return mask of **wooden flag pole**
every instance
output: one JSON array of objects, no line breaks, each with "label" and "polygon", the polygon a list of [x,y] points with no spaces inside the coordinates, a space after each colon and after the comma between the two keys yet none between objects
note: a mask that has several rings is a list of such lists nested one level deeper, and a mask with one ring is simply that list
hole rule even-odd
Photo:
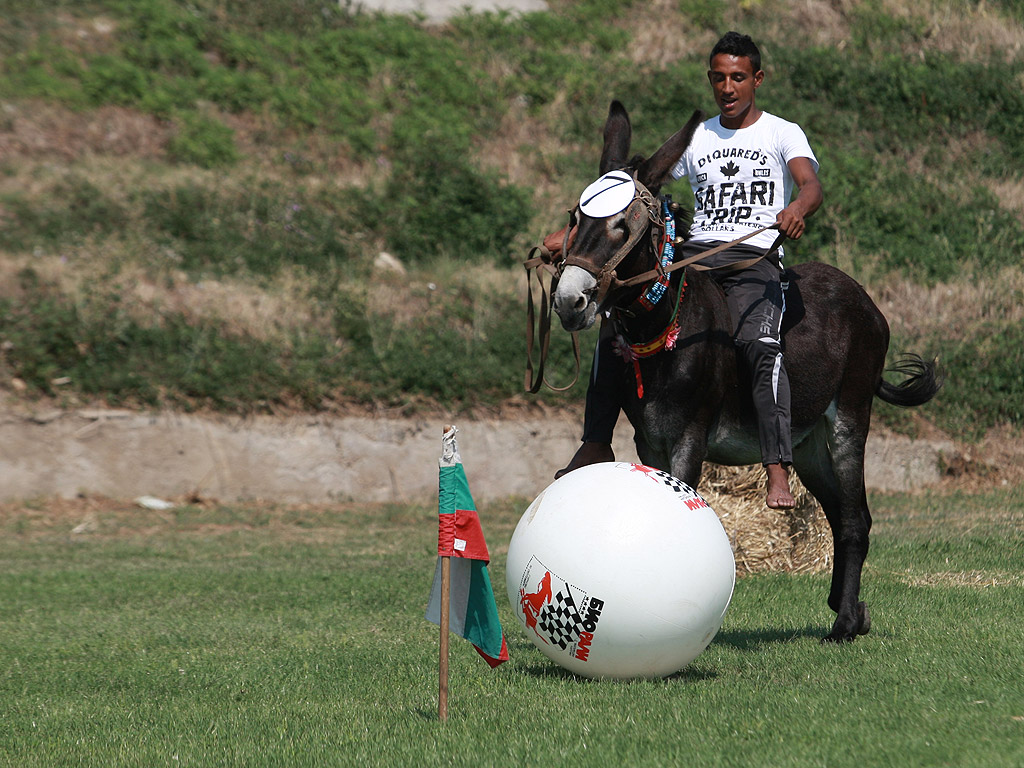
[{"label": "wooden flag pole", "polygon": [[[448,714],[449,643],[450,607],[451,575],[451,557],[442,555],[441,562],[442,575],[441,592],[440,622],[439,679],[439,720],[446,721]],[[447,434],[451,430],[451,426],[445,425],[443,434]]]},{"label": "wooden flag pole", "polygon": [[442,576],[440,618],[440,645],[439,668],[439,718],[442,722],[447,720],[448,711],[448,680],[449,658],[449,629],[451,570],[450,557],[444,556],[442,560]]}]

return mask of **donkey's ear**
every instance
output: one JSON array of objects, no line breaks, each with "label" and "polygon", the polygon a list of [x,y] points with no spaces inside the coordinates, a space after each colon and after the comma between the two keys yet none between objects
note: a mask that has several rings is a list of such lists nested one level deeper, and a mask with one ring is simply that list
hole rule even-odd
[{"label": "donkey's ear", "polygon": [[631,125],[627,111],[619,101],[615,100],[611,103],[604,130],[604,147],[602,153],[599,172],[603,175],[611,170],[623,167],[627,162],[631,141]]},{"label": "donkey's ear", "polygon": [[639,167],[637,177],[653,194],[657,194],[660,186],[670,179],[670,172],[689,145],[698,126],[705,118],[705,113],[696,109],[687,124],[665,142],[653,155]]}]

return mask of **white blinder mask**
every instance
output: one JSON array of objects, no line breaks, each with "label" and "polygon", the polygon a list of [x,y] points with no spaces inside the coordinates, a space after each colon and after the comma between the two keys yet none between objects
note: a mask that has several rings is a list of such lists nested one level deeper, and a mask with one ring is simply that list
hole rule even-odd
[{"label": "white blinder mask", "polygon": [[605,218],[621,212],[631,203],[635,196],[637,190],[633,179],[626,171],[616,170],[605,174],[587,187],[580,197],[579,208],[582,213],[592,218]]}]

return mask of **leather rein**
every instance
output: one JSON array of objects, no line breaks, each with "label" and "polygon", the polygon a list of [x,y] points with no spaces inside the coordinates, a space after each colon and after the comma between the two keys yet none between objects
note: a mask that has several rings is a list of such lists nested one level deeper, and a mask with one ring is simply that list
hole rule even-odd
[{"label": "leather rein", "polygon": [[[578,332],[571,332],[575,365],[575,373],[571,382],[564,386],[555,386],[547,381],[544,373],[549,349],[551,330],[551,308],[558,281],[567,266],[578,266],[594,277],[597,282],[595,300],[600,309],[610,293],[659,279],[675,271],[689,266],[698,271],[720,269],[739,270],[746,269],[775,252],[786,236],[780,233],[770,248],[763,254],[733,263],[712,267],[699,262],[764,232],[777,228],[777,223],[757,229],[741,237],[666,266],[656,259],[656,268],[624,280],[618,279],[615,269],[637,246],[645,235],[649,233],[655,250],[664,233],[665,224],[660,201],[634,175],[636,194],[625,210],[625,214],[629,235],[627,240],[603,266],[598,267],[582,255],[565,256],[570,232],[577,223],[579,206],[569,211],[569,221],[558,258],[542,245],[533,247],[523,263],[527,273],[527,356],[525,391],[535,395],[543,385],[560,392],[572,388],[580,377],[580,346]],[[540,290],[539,319],[535,310],[532,274]],[[534,341],[539,341],[540,347],[535,372],[534,355]],[[548,286],[544,285],[542,271],[550,275]],[[673,244],[683,243],[685,239],[677,237]]]}]

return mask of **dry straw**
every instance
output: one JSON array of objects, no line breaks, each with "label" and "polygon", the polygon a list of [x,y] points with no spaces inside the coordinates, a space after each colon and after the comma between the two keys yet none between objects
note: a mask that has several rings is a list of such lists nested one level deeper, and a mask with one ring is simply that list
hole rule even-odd
[{"label": "dry straw", "polygon": [[787,511],[773,510],[765,506],[765,475],[762,467],[727,467],[706,463],[700,485],[700,493],[718,514],[733,546],[738,577],[748,573],[777,572],[811,573],[831,570],[833,549],[831,532],[819,504],[794,475],[792,479],[792,488],[797,504],[795,509]]}]

